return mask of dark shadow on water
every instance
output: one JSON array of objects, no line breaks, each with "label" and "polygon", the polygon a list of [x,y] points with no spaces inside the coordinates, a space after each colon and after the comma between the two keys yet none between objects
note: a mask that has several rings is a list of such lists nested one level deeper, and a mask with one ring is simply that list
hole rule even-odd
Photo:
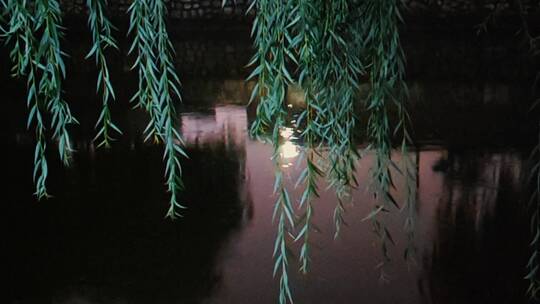
[{"label": "dark shadow on water", "polygon": [[241,226],[244,212],[249,204],[243,186],[242,173],[244,158],[235,151],[228,149],[221,143],[210,147],[189,148],[190,159],[184,162],[185,171],[190,172],[183,199],[186,203],[185,217],[175,222],[163,219],[167,206],[162,179],[161,149],[142,145],[132,149],[117,145],[113,151],[86,152],[78,151],[73,168],[65,170],[52,165],[50,179],[52,192],[56,197],[37,203],[31,195],[32,185],[28,175],[31,150],[13,146],[8,147],[17,156],[8,166],[9,185],[4,202],[4,223],[9,230],[3,242],[6,266],[3,275],[7,283],[8,303],[90,303],[200,303],[204,299],[210,297],[221,281],[220,250]]}]

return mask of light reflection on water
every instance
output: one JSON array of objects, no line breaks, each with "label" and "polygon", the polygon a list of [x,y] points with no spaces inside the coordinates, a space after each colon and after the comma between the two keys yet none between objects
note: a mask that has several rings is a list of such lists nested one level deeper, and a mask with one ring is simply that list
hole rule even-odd
[{"label": "light reflection on water", "polygon": [[[14,191],[6,214],[27,214],[29,221],[7,220],[14,233],[7,243],[14,266],[7,273],[13,277],[11,303],[37,303],[49,299],[56,303],[276,303],[277,285],[272,276],[272,253],[275,231],[271,218],[275,199],[272,194],[274,171],[271,146],[248,138],[248,117],[245,107],[223,105],[206,112],[183,113],[181,129],[191,158],[185,162],[186,200],[188,207],[184,218],[173,224],[162,220],[166,199],[161,186],[161,150],[129,142],[126,148],[120,143],[109,153],[82,149],[67,181],[60,168],[52,169],[51,184],[62,184],[62,190],[56,188],[57,198],[36,205],[32,197],[21,197]],[[484,152],[455,150],[439,146],[421,148],[413,153],[418,167],[418,220],[416,233],[417,265],[410,268],[401,257],[407,240],[403,232],[404,214],[396,210],[387,215],[387,222],[397,246],[391,248],[390,284],[380,285],[376,266],[382,257],[369,222],[361,221],[372,209],[372,195],[367,191],[373,155],[368,153],[359,163],[357,175],[360,187],[354,190],[344,218],[347,223],[338,239],[334,240],[333,212],[335,197],[331,190],[321,191],[321,197],[315,203],[314,223],[321,232],[313,235],[311,272],[305,276],[298,274],[296,262],[291,263],[291,283],[298,303],[519,303],[523,296],[523,262],[526,258],[527,224],[520,210],[522,155],[515,151]],[[302,167],[296,164],[301,147],[296,143],[293,128],[281,130],[280,152],[286,160],[285,180],[295,201],[303,190],[294,186]],[[14,179],[30,190],[32,185],[24,173],[13,173]],[[401,201],[402,179],[396,178],[396,200]],[[26,243],[29,237],[38,239],[35,245]],[[326,184],[321,181],[320,189],[327,189]],[[28,159],[20,157],[20,163],[27,163]],[[399,162],[399,153],[393,157]],[[26,154],[31,155],[30,145]]]},{"label": "light reflection on water", "polygon": [[293,163],[294,158],[296,158],[299,154],[299,149],[298,145],[292,142],[298,138],[294,136],[294,129],[289,127],[285,127],[280,131],[280,135],[282,140],[279,145],[279,152],[284,161],[287,161],[281,165],[285,168],[290,167]]}]

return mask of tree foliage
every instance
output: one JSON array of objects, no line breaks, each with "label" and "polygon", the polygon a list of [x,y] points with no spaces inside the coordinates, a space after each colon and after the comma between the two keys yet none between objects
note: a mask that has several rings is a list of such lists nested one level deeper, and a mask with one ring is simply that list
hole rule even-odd
[{"label": "tree foliage", "polygon": [[[390,156],[393,148],[391,140],[395,132],[401,132],[405,169],[399,170],[407,181],[407,201],[404,205],[408,212],[406,226],[411,244],[406,256],[411,257],[413,252],[414,201],[415,169],[407,154],[411,139],[408,132],[408,116],[406,108],[407,90],[404,80],[404,55],[400,45],[398,27],[400,20],[398,1],[388,0],[349,1],[345,0],[327,1],[286,0],[270,1],[255,1],[257,12],[253,27],[255,55],[250,63],[254,70],[248,79],[258,79],[251,98],[258,98],[257,117],[251,128],[252,135],[260,137],[270,134],[274,147],[274,160],[276,164],[276,183],[275,190],[277,198],[275,210],[278,226],[274,251],[275,272],[280,274],[280,303],[293,302],[288,277],[288,263],[287,237],[296,230],[295,241],[302,240],[299,257],[302,272],[307,272],[309,262],[310,234],[314,228],[311,222],[314,210],[313,200],[319,195],[317,181],[324,176],[337,195],[334,217],[337,237],[343,220],[344,203],[350,196],[352,189],[358,185],[355,175],[356,164],[362,153],[357,153],[356,114],[360,110],[369,113],[368,130],[369,149],[374,151],[376,162],[371,171],[373,183],[372,190],[378,203],[366,218],[372,220],[375,233],[380,237],[383,254],[380,278],[385,279],[383,267],[389,260],[388,245],[392,238],[384,223],[383,214],[393,207],[401,208],[392,196],[393,185],[391,169],[399,167]],[[304,91],[306,107],[296,122],[303,127],[302,135],[306,165],[297,183],[305,187],[297,207],[302,213],[297,217],[283,182],[283,175],[280,170],[279,151],[280,131],[287,127],[286,89],[289,84],[298,84]],[[359,96],[361,79],[369,79],[370,94],[366,99]],[[393,109],[400,113],[398,121],[391,121],[387,113]]]}]

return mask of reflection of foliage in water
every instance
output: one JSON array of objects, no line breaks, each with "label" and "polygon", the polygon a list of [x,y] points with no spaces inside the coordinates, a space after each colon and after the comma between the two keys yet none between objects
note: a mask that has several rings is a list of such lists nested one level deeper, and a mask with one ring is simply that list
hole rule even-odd
[{"label": "reflection of foliage in water", "polygon": [[[540,288],[540,159],[539,155],[540,151],[540,136],[539,141],[531,154],[532,165],[529,174],[529,179],[532,183],[533,190],[528,208],[530,211],[530,223],[532,239],[530,243],[531,254],[526,265],[527,272],[525,279],[529,281],[529,286],[527,292],[532,300],[539,300]],[[540,35],[535,35],[529,25],[526,11],[522,0],[516,0],[514,1],[521,23],[521,37],[524,42],[527,53],[533,58],[533,62],[540,57]],[[534,93],[538,95],[537,87],[540,82],[540,71],[539,69],[533,82]],[[497,11],[495,11],[491,17],[490,15],[483,24],[483,29],[486,30],[486,26],[491,20],[496,18]],[[533,107],[537,107],[540,102],[540,97],[536,96],[537,100],[534,101]]]},{"label": "reflection of foliage in water", "polygon": [[449,151],[447,159],[440,160],[433,170],[444,171],[445,177],[444,181],[445,189],[441,196],[448,199],[439,203],[435,224],[437,234],[432,248],[428,248],[423,260],[427,271],[424,283],[428,285],[425,302],[456,303],[465,302],[522,303],[525,299],[525,287],[522,280],[523,276],[520,269],[512,266],[508,261],[521,261],[526,259],[527,228],[526,217],[520,205],[522,156],[518,154],[495,154],[472,151],[461,152]]}]

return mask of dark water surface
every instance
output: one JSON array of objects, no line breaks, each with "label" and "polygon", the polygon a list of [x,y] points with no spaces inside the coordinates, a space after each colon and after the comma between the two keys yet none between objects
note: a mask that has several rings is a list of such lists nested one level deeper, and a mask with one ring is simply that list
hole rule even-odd
[{"label": "dark water surface", "polygon": [[[82,63],[73,59],[74,75],[67,80],[66,94],[82,124],[74,129],[74,144],[77,149],[71,168],[62,168],[53,150],[50,154],[49,187],[54,198],[38,202],[33,198],[32,171],[33,143],[32,132],[24,131],[25,117],[23,89],[20,83],[5,79],[6,65],[2,65],[3,101],[14,111],[2,113],[5,140],[3,218],[5,225],[2,250],[5,254],[3,272],[7,303],[201,303],[209,304],[246,303],[268,304],[277,302],[277,283],[272,277],[272,253],[275,231],[271,218],[274,200],[272,195],[273,171],[270,146],[250,139],[246,133],[254,112],[244,106],[250,88],[238,77],[206,78],[200,75],[185,77],[186,104],[181,113],[181,130],[191,159],[183,160],[186,188],[182,199],[188,207],[183,218],[173,222],[163,218],[168,207],[168,197],[163,186],[162,149],[142,142],[141,132],[146,122],[144,114],[127,110],[126,103],[136,83],[119,62],[117,86],[120,108],[114,114],[125,135],[109,150],[97,150],[91,142],[99,101],[94,95],[95,78],[90,62]],[[338,239],[334,240],[333,212],[335,197],[331,190],[323,191],[315,204],[315,223],[322,232],[313,236],[312,267],[308,275],[299,275],[297,262],[291,263],[291,282],[296,303],[453,303],[525,303],[524,267],[528,254],[528,220],[524,205],[526,160],[531,140],[530,122],[525,119],[528,105],[514,102],[526,95],[526,83],[489,77],[473,80],[424,79],[419,76],[409,81],[416,106],[412,116],[420,143],[414,154],[418,167],[418,225],[416,234],[417,264],[409,268],[402,257],[406,239],[403,232],[404,214],[396,210],[387,217],[397,246],[391,248],[390,283],[380,284],[376,267],[381,258],[381,252],[369,222],[360,221],[370,212],[373,202],[367,188],[372,156],[368,153],[360,162],[357,174],[361,186],[353,193],[354,205],[347,206],[346,225]],[[301,169],[296,164],[300,147],[290,138],[284,138],[282,150],[288,162],[283,168],[292,193],[297,197],[302,191],[293,186]],[[403,183],[397,178],[398,190]]]}]

